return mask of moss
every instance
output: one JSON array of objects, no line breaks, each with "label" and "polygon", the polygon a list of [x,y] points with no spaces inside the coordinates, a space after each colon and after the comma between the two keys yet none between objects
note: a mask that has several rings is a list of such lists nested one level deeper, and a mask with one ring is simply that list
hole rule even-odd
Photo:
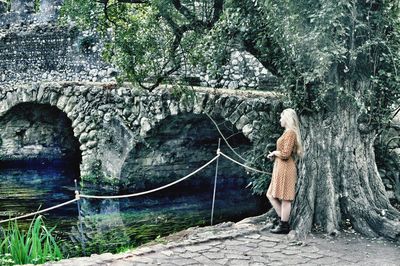
[{"label": "moss", "polygon": [[79,40],[79,47],[81,52],[86,54],[91,52],[93,47],[95,46],[96,42],[97,42],[95,37],[91,36],[87,36],[82,38]]}]

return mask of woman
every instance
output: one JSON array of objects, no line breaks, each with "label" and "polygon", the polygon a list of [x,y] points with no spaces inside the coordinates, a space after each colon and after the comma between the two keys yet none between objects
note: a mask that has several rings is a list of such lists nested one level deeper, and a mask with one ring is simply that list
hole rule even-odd
[{"label": "woman", "polygon": [[290,231],[289,222],[288,224],[291,208],[291,204],[295,196],[295,186],[297,178],[296,163],[295,159],[297,159],[303,156],[303,152],[298,117],[294,109],[288,108],[281,113],[280,124],[285,130],[281,137],[277,141],[277,150],[270,152],[266,157],[272,160],[275,160],[273,170],[271,182],[267,192],[267,196],[280,219],[279,225],[275,228],[270,230],[272,233],[281,234],[286,234]]}]

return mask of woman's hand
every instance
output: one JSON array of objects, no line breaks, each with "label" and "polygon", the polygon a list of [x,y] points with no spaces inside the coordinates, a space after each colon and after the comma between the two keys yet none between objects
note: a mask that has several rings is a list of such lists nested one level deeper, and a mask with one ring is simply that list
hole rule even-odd
[{"label": "woman's hand", "polygon": [[276,157],[276,152],[278,151],[274,151],[270,152],[267,156],[267,158],[271,160],[271,161],[274,160],[275,155]]}]

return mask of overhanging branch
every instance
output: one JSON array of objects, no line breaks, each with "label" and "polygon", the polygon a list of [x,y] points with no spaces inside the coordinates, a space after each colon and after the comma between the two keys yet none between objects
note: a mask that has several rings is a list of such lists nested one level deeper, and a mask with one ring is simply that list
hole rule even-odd
[{"label": "overhanging branch", "polygon": [[192,22],[196,21],[196,17],[186,6],[182,5],[181,1],[179,0],[172,0],[172,3],[177,11],[181,14],[187,19]]},{"label": "overhanging branch", "polygon": [[[118,0],[119,3],[123,3],[138,4],[146,4],[151,2],[144,0]],[[108,0],[94,0],[97,2],[104,3],[104,2],[108,2]]]}]

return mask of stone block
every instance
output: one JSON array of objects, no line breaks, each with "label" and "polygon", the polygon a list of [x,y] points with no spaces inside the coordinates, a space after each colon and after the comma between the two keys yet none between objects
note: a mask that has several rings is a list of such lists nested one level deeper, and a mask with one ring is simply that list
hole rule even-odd
[{"label": "stone block", "polygon": [[79,142],[83,144],[84,143],[85,143],[89,140],[88,133],[83,132],[83,134],[82,132],[79,138]]},{"label": "stone block", "polygon": [[112,117],[111,113],[105,113],[104,117],[103,117],[105,122],[109,122],[110,121]]},{"label": "stone block", "polygon": [[247,137],[248,136],[249,136],[253,129],[252,125],[250,124],[246,124],[242,129],[243,134]]},{"label": "stone block", "polygon": [[85,128],[86,128],[87,124],[83,122],[80,123],[73,129],[75,136],[80,136],[81,133],[84,132]]},{"label": "stone block", "polygon": [[228,119],[232,124],[234,124],[238,121],[241,116],[238,111],[236,111],[232,113]]},{"label": "stone block", "polygon": [[34,11],[34,4],[35,0],[15,0],[11,1],[11,12],[14,12],[22,14],[31,13],[35,12]]},{"label": "stone block", "polygon": [[43,85],[41,86],[39,86],[38,91],[36,97],[36,101],[40,102],[42,99],[44,92],[45,89]]},{"label": "stone block", "polygon": [[250,122],[249,118],[245,115],[241,116],[239,120],[236,124],[237,125],[235,125],[238,130],[241,130],[244,126]]},{"label": "stone block", "polygon": [[50,94],[49,101],[50,105],[56,106],[55,105],[57,104],[58,98],[59,97],[58,93],[54,92],[51,92]]},{"label": "stone block", "polygon": [[[66,105],[63,110],[65,111],[63,112],[70,113],[75,106],[76,104],[77,99],[76,96],[73,96],[69,98],[66,104]],[[71,117],[70,115],[69,117]]]},{"label": "stone block", "polygon": [[55,96],[50,97],[50,103],[56,106],[61,110],[64,110],[65,106],[67,105],[68,99],[66,96],[62,95],[59,98],[58,95],[53,95]]},{"label": "stone block", "polygon": [[[81,144],[83,145],[80,145],[80,150],[83,152],[85,152],[87,150],[87,146],[85,144]],[[81,154],[83,155],[83,153]]]},{"label": "stone block", "polygon": [[141,126],[140,130],[140,134],[142,137],[146,136],[146,134],[152,127],[149,119],[145,117],[143,117],[140,121],[140,126]]},{"label": "stone block", "polygon": [[8,9],[7,11],[8,6],[6,2],[0,1],[0,14],[5,13],[8,11]]},{"label": "stone block", "polygon": [[173,115],[177,115],[179,111],[179,110],[178,106],[176,102],[171,101],[171,104],[169,106],[170,114]]},{"label": "stone block", "polygon": [[92,149],[97,146],[97,141],[90,141],[86,144],[87,148]]}]

